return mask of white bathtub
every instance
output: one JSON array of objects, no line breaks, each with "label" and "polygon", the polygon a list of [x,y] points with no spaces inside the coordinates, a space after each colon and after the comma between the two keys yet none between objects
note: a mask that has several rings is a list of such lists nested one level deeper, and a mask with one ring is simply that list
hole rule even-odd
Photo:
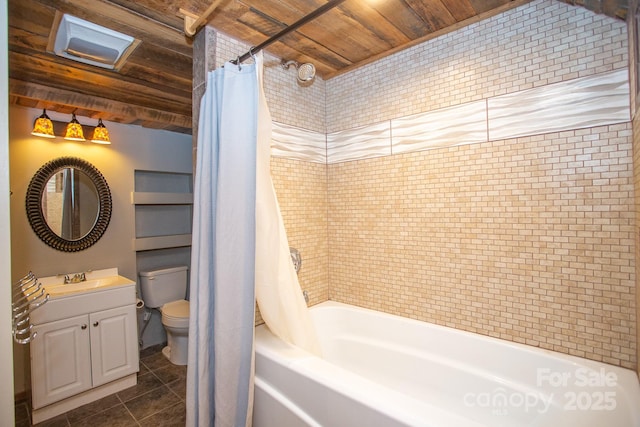
[{"label": "white bathtub", "polygon": [[445,427],[482,426],[625,427],[640,426],[640,388],[635,372],[610,365],[461,331],[334,302],[326,302],[313,307],[311,311],[323,352],[323,358],[316,357],[273,336],[265,326],[256,327],[256,370],[253,427],[321,426],[326,427],[424,426]]}]

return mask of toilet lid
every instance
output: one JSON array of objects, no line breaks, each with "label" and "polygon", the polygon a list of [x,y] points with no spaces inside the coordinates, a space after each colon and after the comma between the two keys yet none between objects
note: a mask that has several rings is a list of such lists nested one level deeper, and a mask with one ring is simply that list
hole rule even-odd
[{"label": "toilet lid", "polygon": [[183,300],[178,300],[164,304],[161,310],[163,317],[177,318],[184,319],[184,318],[189,319],[189,301]]}]

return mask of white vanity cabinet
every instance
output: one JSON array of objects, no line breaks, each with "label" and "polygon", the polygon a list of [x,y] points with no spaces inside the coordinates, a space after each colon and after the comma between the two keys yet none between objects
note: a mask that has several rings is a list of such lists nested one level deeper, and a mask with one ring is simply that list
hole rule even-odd
[{"label": "white vanity cabinet", "polygon": [[84,315],[43,324],[36,327],[37,335],[31,345],[32,404],[34,409],[39,408],[84,391],[91,388],[91,352],[88,325],[88,316]]},{"label": "white vanity cabinet", "polygon": [[139,369],[139,358],[137,338],[136,304],[95,313],[89,315],[90,334],[92,386],[98,386],[132,373],[136,373]]},{"label": "white vanity cabinet", "polygon": [[59,296],[51,299],[39,312],[35,310],[31,320],[37,335],[31,343],[31,370],[33,422],[37,423],[136,384],[136,373],[139,369],[139,358],[137,334],[135,283],[129,285]]}]

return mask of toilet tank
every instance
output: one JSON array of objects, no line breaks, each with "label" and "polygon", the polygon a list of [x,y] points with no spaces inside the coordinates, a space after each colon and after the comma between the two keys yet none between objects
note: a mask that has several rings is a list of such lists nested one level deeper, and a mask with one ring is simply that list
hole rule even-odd
[{"label": "toilet tank", "polygon": [[187,277],[188,266],[178,266],[148,271],[143,271],[139,272],[141,294],[146,306],[152,308],[162,307],[166,303],[173,301],[186,299]]}]

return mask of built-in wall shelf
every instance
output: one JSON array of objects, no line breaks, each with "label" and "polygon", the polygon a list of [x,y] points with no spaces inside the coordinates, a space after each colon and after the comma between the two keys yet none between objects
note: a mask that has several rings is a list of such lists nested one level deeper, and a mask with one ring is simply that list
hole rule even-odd
[{"label": "built-in wall shelf", "polygon": [[161,205],[170,204],[174,205],[193,204],[193,195],[190,193],[173,193],[151,192],[132,192],[131,195],[132,204],[137,205]]},{"label": "built-in wall shelf", "polygon": [[136,238],[134,241],[135,251],[143,251],[159,249],[173,248],[190,246],[192,235],[190,234],[183,234],[179,235],[173,235]]},{"label": "built-in wall shelf", "polygon": [[156,171],[148,171],[136,170],[135,175],[135,187],[131,194],[131,202],[135,207],[135,226],[136,232],[133,244],[136,252],[175,248],[183,248],[191,245],[192,210],[193,198],[191,174]]}]

